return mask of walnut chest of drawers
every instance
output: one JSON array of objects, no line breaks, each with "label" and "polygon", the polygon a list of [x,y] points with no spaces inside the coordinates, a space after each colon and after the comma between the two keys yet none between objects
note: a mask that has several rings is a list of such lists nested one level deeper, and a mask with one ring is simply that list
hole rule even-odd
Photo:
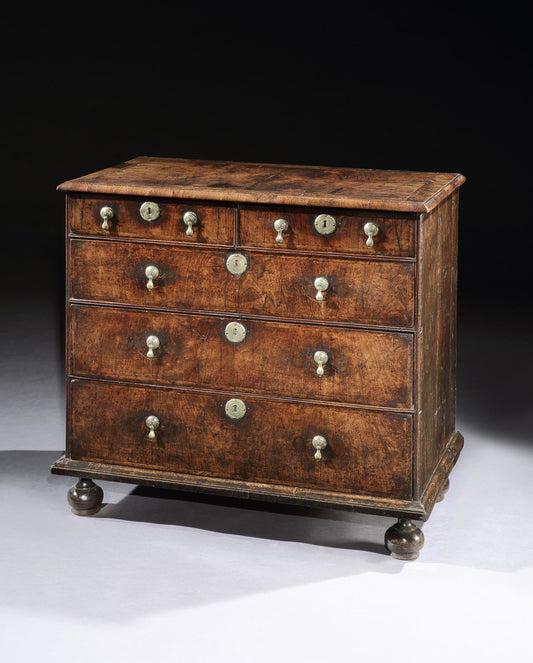
[{"label": "walnut chest of drawers", "polygon": [[415,521],[427,519],[435,502],[443,496],[464,439],[455,429],[456,291],[458,192],[464,176],[453,174],[273,165],[142,157],[59,185],[67,196],[67,453],[52,466],[52,472],[80,477],[67,496],[74,512],[83,516],[99,511],[103,492],[94,479],[357,510],[396,517],[397,521],[385,534],[386,548],[399,559],[415,559],[424,541]]}]

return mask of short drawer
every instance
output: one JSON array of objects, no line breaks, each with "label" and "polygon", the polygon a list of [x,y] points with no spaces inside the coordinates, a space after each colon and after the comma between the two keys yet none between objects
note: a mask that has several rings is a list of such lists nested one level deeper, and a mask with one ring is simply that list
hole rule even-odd
[{"label": "short drawer", "polygon": [[[347,407],[277,401],[251,396],[242,397],[239,407],[240,419],[230,418],[234,395],[133,386],[85,380],[73,380],[70,386],[69,455],[73,459],[199,475],[376,495],[405,499],[411,497],[411,459],[412,418],[410,414],[374,412]],[[326,443],[316,460],[317,449],[312,442],[319,435]]]},{"label": "short drawer", "polygon": [[69,201],[68,211],[69,227],[71,233],[107,237],[137,238],[152,240],[184,242],[194,244],[233,245],[235,210],[231,205],[206,203],[195,201],[117,197],[84,197],[72,196]]},{"label": "short drawer", "polygon": [[[290,207],[242,205],[240,209],[239,244],[244,247],[276,250],[287,249],[302,251],[321,251],[331,253],[352,253],[367,257],[378,256],[415,257],[416,218],[412,215],[385,212],[380,214],[368,211],[326,210]],[[369,236],[376,230],[376,235]]]},{"label": "short drawer", "polygon": [[196,315],[128,310],[84,305],[71,305],[70,326],[70,371],[72,375],[113,379],[167,386],[197,387],[307,399],[406,409],[413,407],[413,335],[409,333],[385,332]]},{"label": "short drawer", "polygon": [[[414,263],[257,253],[238,252],[245,270],[239,274],[230,273],[226,264],[235,264],[231,252],[213,249],[195,249],[162,245],[80,239],[72,239],[70,255],[70,293],[74,299],[126,304],[144,307],[159,307],[236,313],[297,319],[411,328],[414,322]],[[317,290],[317,283],[322,287],[327,284],[326,290]]]}]

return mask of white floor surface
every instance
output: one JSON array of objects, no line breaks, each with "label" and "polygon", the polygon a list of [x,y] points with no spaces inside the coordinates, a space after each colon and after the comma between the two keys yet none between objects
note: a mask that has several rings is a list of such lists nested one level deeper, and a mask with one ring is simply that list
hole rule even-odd
[{"label": "white floor surface", "polygon": [[383,554],[382,537],[392,519],[334,511],[289,508],[265,504],[168,494],[103,481],[106,507],[92,519],[73,516],[64,499],[73,479],[47,474],[47,467],[60,452],[1,452],[0,505],[0,659],[2,663],[112,660],[137,661],[352,661],[411,661],[415,651],[434,662],[528,660],[533,619],[533,532],[530,515],[533,500],[532,453],[519,444],[505,446],[465,430],[468,444],[452,476],[452,488],[423,527],[427,542],[418,561],[404,564]]}]

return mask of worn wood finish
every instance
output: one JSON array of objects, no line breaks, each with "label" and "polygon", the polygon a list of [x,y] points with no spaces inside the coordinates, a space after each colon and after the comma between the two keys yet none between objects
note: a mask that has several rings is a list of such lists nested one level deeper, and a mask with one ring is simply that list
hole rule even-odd
[{"label": "worn wood finish", "polygon": [[103,492],[102,488],[94,483],[91,479],[85,478],[82,478],[68,491],[67,498],[73,513],[80,516],[88,516],[96,514],[100,509],[103,498]]},{"label": "worn wood finish", "polygon": [[[83,496],[101,497],[90,481],[99,478],[147,485],[300,504],[337,507],[393,516],[401,520],[386,533],[386,546],[397,558],[415,558],[424,539],[412,519],[426,520],[445,489],[464,442],[455,428],[455,352],[458,189],[464,180],[462,175],[255,164],[139,157],[128,162],[60,185],[67,194],[68,229],[67,450],[51,471],[81,477],[69,499],[86,507]],[[329,213],[337,219],[336,232],[322,237],[312,225],[318,213]],[[145,223],[138,214],[141,203],[157,201],[163,213],[156,222]],[[233,345],[223,333],[230,321],[246,325],[246,339]],[[247,270],[237,277],[228,271],[225,260],[234,252],[247,259]],[[230,420],[224,408],[231,397],[243,400],[247,411],[242,419]],[[98,208],[105,203],[117,211],[108,231],[102,231]],[[190,238],[181,217],[191,206],[201,219]],[[380,229],[372,247],[367,247],[363,225],[372,220]],[[286,218],[290,227],[278,245],[273,225],[276,218]],[[316,374],[315,350],[328,352],[323,376]],[[315,279],[320,276],[329,282],[322,302],[316,300]],[[159,336],[154,358],[147,358],[147,335]],[[158,267],[153,289],[147,289],[147,265]],[[319,434],[328,442],[317,456],[311,440]],[[158,416],[155,427],[151,435],[146,420],[149,415]]]},{"label": "worn wood finish", "polygon": [[413,498],[402,500],[390,497],[370,496],[337,490],[322,490],[270,483],[263,483],[187,474],[127,466],[118,463],[113,465],[91,461],[81,461],[63,456],[52,465],[51,472],[55,474],[88,477],[104,480],[117,481],[161,488],[167,488],[249,499],[258,499],[295,505],[310,506],[326,506],[340,509],[353,510],[380,515],[428,520],[444,478],[448,476],[457,460],[463,445],[463,437],[457,432],[450,440],[438,463],[425,491],[419,499]]},{"label": "worn wood finish", "polygon": [[[70,452],[72,459],[172,471],[203,476],[214,476],[242,480],[381,495],[402,499],[410,498],[411,434],[411,414],[374,412],[346,407],[281,401],[249,396],[245,400],[247,411],[242,419],[235,421],[226,418],[224,405],[232,395],[130,386],[85,380],[74,380],[71,385]],[[315,461],[311,439],[318,434],[325,436],[328,442],[321,461]],[[155,440],[149,440],[145,418],[155,414],[160,421]],[[95,417],[95,404],[106,404],[98,409]]]},{"label": "worn wood finish", "polygon": [[62,456],[49,468],[53,474],[68,476],[82,476],[89,475],[96,480],[115,481],[158,488],[244,499],[257,499],[265,502],[282,503],[295,506],[326,507],[342,510],[357,511],[377,515],[423,519],[425,513],[423,505],[410,499],[400,499],[332,490],[321,490],[276,484],[234,480],[216,477],[208,477],[120,465],[76,460]]},{"label": "worn wood finish", "polygon": [[[295,398],[407,409],[413,408],[413,334],[343,329],[320,326],[304,327],[292,324],[239,319],[246,329],[245,341],[235,344],[226,340],[225,327],[234,320],[221,317],[129,310],[82,305],[71,305],[70,340],[71,344],[70,371],[73,375],[98,377],[160,385],[193,386],[249,393],[276,395]],[[326,351],[329,357],[320,378],[313,357],[316,350]],[[148,358],[146,340],[152,333],[160,339],[160,347],[154,350],[154,358]]]},{"label": "worn wood finish", "polygon": [[418,412],[416,454],[417,489],[420,494],[424,490],[438,459],[455,428],[456,319],[458,194],[454,194],[430,214],[421,219],[419,240],[420,244],[419,263],[418,310],[419,328],[416,341],[418,369],[416,374],[417,408]]},{"label": "worn wood finish", "polygon": [[464,437],[458,432],[454,432],[448,441],[436,462],[431,476],[427,482],[424,490],[418,499],[424,506],[425,514],[424,519],[428,518],[454,466],[457,461],[464,444]]},{"label": "worn wood finish", "polygon": [[[140,306],[241,313],[303,319],[410,328],[414,321],[414,263],[371,260],[336,259],[311,256],[291,256],[239,251],[248,258],[248,268],[244,274],[236,276],[227,271],[225,261],[230,252],[221,250],[182,248],[160,244],[145,245],[138,243],[72,239],[71,244],[71,296],[76,299]],[[330,284],[322,302],[317,302],[314,281],[317,276],[325,276]],[[145,268],[150,264],[157,265],[160,274],[151,291],[146,286]]]},{"label": "worn wood finish", "polygon": [[418,172],[269,164],[243,163],[145,157],[141,156],[124,163],[63,183],[58,187],[63,191],[209,200],[287,205],[318,206],[405,212],[427,212],[433,209],[465,181],[461,174]]},{"label": "worn wood finish", "polygon": [[397,559],[405,561],[411,561],[417,559],[424,543],[424,536],[422,531],[409,519],[399,519],[397,523],[392,526],[386,531],[385,538],[385,544],[391,555]]},{"label": "worn wood finish", "polygon": [[444,500],[445,496],[448,491],[450,487],[450,480],[448,477],[439,492],[436,499],[436,502],[440,502]]},{"label": "worn wood finish", "polygon": [[[161,212],[157,220],[149,222],[142,219],[138,210],[146,198],[126,198],[115,196],[81,196],[73,195],[69,203],[69,228],[72,233],[84,235],[96,235],[104,237],[133,238],[174,242],[185,242],[189,244],[209,244],[230,246],[234,244],[234,226],[236,207],[229,205],[200,203],[196,201],[183,201],[154,198],[149,199],[159,205]],[[197,213],[198,222],[193,228],[193,236],[186,236],[187,225],[183,221],[183,216],[188,210]],[[109,221],[109,231],[102,230],[102,218],[99,211],[106,205],[113,209],[114,217]]]},{"label": "worn wood finish", "polygon": [[[416,219],[411,215],[404,215],[391,213],[384,215],[377,212],[315,208],[287,207],[259,205],[241,205],[239,217],[239,244],[244,247],[269,249],[273,251],[290,250],[353,254],[369,257],[376,256],[415,257]],[[336,230],[330,235],[325,236],[318,233],[313,224],[317,215],[327,213],[333,216],[337,223]],[[375,223],[379,228],[379,232],[374,239],[374,247],[366,246],[367,237],[363,229],[367,222]],[[289,230],[283,234],[283,241],[280,245],[276,241],[277,232],[274,228],[274,222],[279,218],[283,218],[289,223]]]}]

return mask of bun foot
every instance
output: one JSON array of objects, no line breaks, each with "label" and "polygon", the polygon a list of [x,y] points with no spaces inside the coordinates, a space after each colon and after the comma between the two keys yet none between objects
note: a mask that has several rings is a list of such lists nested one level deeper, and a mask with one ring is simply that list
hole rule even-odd
[{"label": "bun foot", "polygon": [[399,519],[397,523],[392,526],[386,531],[385,538],[385,545],[393,557],[400,560],[414,560],[419,557],[419,552],[422,548],[424,543],[424,536],[422,531],[409,519]]},{"label": "bun foot", "polygon": [[450,485],[450,481],[449,478],[448,478],[441,488],[436,499],[437,502],[441,502],[444,498],[446,493],[449,489]]},{"label": "bun foot", "polygon": [[71,488],[68,492],[67,498],[73,513],[80,516],[88,516],[96,514],[100,510],[103,498],[103,490],[90,479],[80,478],[77,484]]}]

